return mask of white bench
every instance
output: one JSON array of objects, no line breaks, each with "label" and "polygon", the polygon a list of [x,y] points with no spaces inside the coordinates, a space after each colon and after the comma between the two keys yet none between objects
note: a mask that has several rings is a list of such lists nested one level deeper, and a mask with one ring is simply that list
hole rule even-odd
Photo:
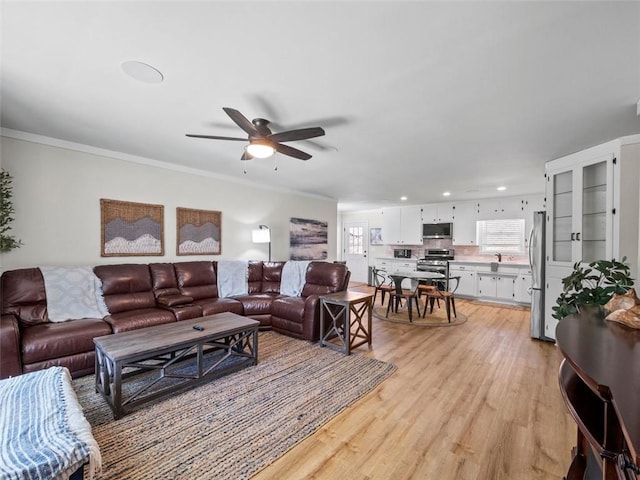
[{"label": "white bench", "polygon": [[67,368],[60,367],[51,368],[6,379],[0,381],[0,478],[6,479],[84,479],[84,465],[88,464],[86,477],[90,480],[101,470],[101,458],[98,445],[92,435],[90,426],[84,416],[71,383],[71,377]]}]

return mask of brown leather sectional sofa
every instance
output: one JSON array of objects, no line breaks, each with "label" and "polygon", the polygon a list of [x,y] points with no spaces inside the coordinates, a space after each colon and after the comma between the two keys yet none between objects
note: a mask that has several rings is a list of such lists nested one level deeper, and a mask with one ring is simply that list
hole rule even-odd
[{"label": "brown leather sectional sofa", "polygon": [[94,337],[225,312],[232,312],[259,320],[262,326],[296,338],[314,341],[319,339],[319,295],[346,290],[349,279],[349,272],[345,265],[325,262],[311,262],[306,272],[305,284],[300,297],[290,297],[279,294],[284,262],[249,261],[248,280],[248,294],[227,298],[219,298],[217,283],[217,261],[197,261],[193,262],[103,265],[94,267],[94,272],[102,281],[104,299],[110,314],[103,319],[86,318],[54,323],[48,320],[44,280],[38,267],[7,271],[0,277],[0,379],[57,365],[67,366],[74,377],[94,373]]}]

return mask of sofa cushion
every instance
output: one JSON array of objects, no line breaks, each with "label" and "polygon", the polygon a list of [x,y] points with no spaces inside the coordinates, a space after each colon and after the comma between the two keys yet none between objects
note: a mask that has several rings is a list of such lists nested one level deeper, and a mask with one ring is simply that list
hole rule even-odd
[{"label": "sofa cushion", "polygon": [[177,295],[180,293],[178,288],[177,281],[173,264],[169,263],[152,263],[148,265],[152,279],[152,288],[156,298],[167,295]]},{"label": "sofa cushion", "polygon": [[202,308],[202,315],[211,315],[219,313],[228,312],[234,313],[239,315],[243,315],[243,304],[237,300],[230,298],[211,298],[207,299],[195,300],[194,303]]},{"label": "sofa cushion", "polygon": [[248,294],[258,293],[262,293],[263,267],[263,261],[248,261],[248,275],[247,279],[248,287]]},{"label": "sofa cushion", "polygon": [[7,271],[2,274],[0,282],[0,299],[2,303],[2,315],[10,314],[16,317],[21,326],[28,326],[48,322],[46,303],[46,293],[43,278],[41,272],[38,268],[27,268]]},{"label": "sofa cushion", "polygon": [[282,270],[285,262],[263,262],[263,276],[261,293],[280,293],[280,287],[282,275]]},{"label": "sofa cushion", "polygon": [[217,298],[218,294],[216,274],[213,263],[209,261],[195,261],[193,262],[179,262],[174,264],[178,286],[181,294],[192,297],[196,300],[208,298]]},{"label": "sofa cushion", "polygon": [[152,289],[151,277],[148,265],[140,264],[123,264],[119,265],[102,265],[94,267],[94,271],[102,282],[104,299],[111,315],[128,311],[156,307],[155,299]]},{"label": "sofa cushion", "polygon": [[78,319],[65,322],[37,324],[23,329],[22,334],[22,361],[26,364],[94,350],[93,338],[111,334],[111,327],[101,319]]},{"label": "sofa cushion", "polygon": [[271,307],[274,300],[279,297],[279,294],[271,293],[257,293],[254,294],[232,297],[242,303],[243,307],[243,314],[247,316],[252,315],[271,314]]},{"label": "sofa cushion", "polygon": [[321,262],[316,261],[309,264],[306,275],[306,281],[301,294],[302,298],[311,295],[322,295],[337,292],[346,289],[349,276],[346,265],[333,263]]},{"label": "sofa cushion", "polygon": [[170,311],[157,308],[149,308],[145,309],[141,309],[122,311],[105,317],[104,321],[110,325],[114,333],[118,333],[147,327],[174,322],[176,321],[175,317]]}]

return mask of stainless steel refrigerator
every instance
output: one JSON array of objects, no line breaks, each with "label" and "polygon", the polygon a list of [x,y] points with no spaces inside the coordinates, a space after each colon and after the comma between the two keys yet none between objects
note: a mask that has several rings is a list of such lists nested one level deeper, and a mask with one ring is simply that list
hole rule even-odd
[{"label": "stainless steel refrigerator", "polygon": [[532,228],[529,239],[529,261],[532,275],[531,296],[531,323],[530,327],[531,337],[543,340],[554,341],[544,335],[545,327],[545,303],[544,299],[545,265],[545,227],[546,211],[538,211],[533,214]]}]

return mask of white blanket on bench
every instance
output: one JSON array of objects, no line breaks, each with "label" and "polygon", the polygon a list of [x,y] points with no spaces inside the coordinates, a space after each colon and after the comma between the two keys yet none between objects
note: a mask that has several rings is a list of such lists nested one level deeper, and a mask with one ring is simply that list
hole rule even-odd
[{"label": "white blanket on bench", "polygon": [[86,477],[90,480],[101,471],[102,463],[99,447],[92,434],[91,427],[85,418],[72,386],[70,372],[64,367],[51,367],[51,368],[6,379],[0,381],[0,440],[0,478],[7,479],[61,480],[66,479],[85,464],[90,463]]},{"label": "white blanket on bench", "polygon": [[300,296],[306,280],[306,271],[311,261],[287,261],[283,267],[282,273],[280,293],[289,296]]},{"label": "white blanket on bench", "polygon": [[83,266],[81,267],[39,267],[44,280],[47,302],[47,310],[49,321],[54,322],[62,322],[70,319],[93,318],[102,318],[109,314],[102,295],[102,286],[100,280],[94,273],[92,267]]},{"label": "white blanket on bench", "polygon": [[246,295],[248,292],[248,261],[218,261],[217,266],[217,276],[218,296],[221,298],[237,295]]}]

